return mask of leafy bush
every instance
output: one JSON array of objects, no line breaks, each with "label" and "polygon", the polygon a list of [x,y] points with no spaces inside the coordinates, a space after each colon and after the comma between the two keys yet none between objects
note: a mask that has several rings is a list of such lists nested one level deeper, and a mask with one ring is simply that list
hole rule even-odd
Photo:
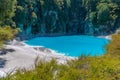
[{"label": "leafy bush", "polygon": [[7,40],[9,40],[15,37],[16,34],[18,33],[19,29],[14,29],[9,26],[3,26],[5,27],[0,27],[0,45],[2,46],[3,43]]}]

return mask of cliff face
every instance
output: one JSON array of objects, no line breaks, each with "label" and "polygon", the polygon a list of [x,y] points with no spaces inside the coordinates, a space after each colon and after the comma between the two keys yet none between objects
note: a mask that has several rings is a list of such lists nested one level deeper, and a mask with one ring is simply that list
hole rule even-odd
[{"label": "cliff face", "polygon": [[[93,24],[94,23],[90,20],[93,19],[93,21],[98,21],[94,19],[100,16],[95,16],[95,15],[100,12],[96,9],[92,9],[91,6],[95,7],[96,8],[96,4],[99,2],[97,2],[92,5],[91,3],[90,6],[86,6],[84,0],[17,0],[18,2],[16,12],[16,16],[15,14],[14,20],[16,23],[17,27],[19,27],[22,31],[21,35],[22,34],[44,34],[54,34],[56,33],[65,34],[69,33],[74,34],[90,34],[90,35],[94,34],[98,34],[100,31],[101,30],[108,29],[107,30],[102,32],[106,32],[110,30],[111,30],[111,28],[107,29],[107,27],[105,26],[109,26],[107,24],[103,24],[98,26],[99,25]],[[95,12],[95,13],[91,19],[91,17],[92,14],[89,13]],[[92,1],[96,2],[94,0]],[[107,13],[106,11],[105,15]],[[116,23],[117,25],[119,24],[117,23]],[[110,26],[112,26],[111,23]],[[96,10],[96,12],[94,11]],[[105,22],[107,23],[107,21]],[[114,24],[113,22],[112,24]]]}]

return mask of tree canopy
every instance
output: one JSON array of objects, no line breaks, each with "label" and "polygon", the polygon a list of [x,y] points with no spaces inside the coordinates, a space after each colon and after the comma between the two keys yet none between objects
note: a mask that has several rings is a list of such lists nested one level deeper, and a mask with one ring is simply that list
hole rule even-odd
[{"label": "tree canopy", "polygon": [[15,11],[17,3],[17,1],[15,0],[0,0],[0,23],[2,24],[6,23],[6,24],[10,22],[11,20],[12,22],[12,18],[15,14]]},{"label": "tree canopy", "polygon": [[[22,31],[26,33],[23,34],[27,34],[48,33],[60,33],[58,32],[65,33],[75,32],[78,33],[84,33],[85,25],[90,23],[91,24],[92,22],[93,28],[97,26],[99,29],[99,26],[107,26],[111,30],[114,28],[119,27],[120,13],[119,14],[120,8],[120,0],[6,0],[0,0],[0,24],[3,25],[9,25],[12,27],[18,26],[17,27],[22,29]],[[87,22],[88,20],[89,22],[89,23]]]},{"label": "tree canopy", "polygon": [[11,27],[15,27],[15,23],[14,23],[12,18],[14,17],[16,8],[17,2],[16,0],[0,0],[0,45],[1,45],[7,40],[12,39],[15,35],[16,33],[17,35],[17,29],[14,29]]}]

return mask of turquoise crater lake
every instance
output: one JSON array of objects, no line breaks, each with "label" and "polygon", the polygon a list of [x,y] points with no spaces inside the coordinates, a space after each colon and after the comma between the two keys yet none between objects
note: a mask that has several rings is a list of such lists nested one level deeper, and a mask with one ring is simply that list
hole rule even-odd
[{"label": "turquoise crater lake", "polygon": [[108,44],[109,41],[107,39],[103,38],[99,38],[92,36],[61,36],[59,37],[39,37],[31,39],[26,41],[25,43],[32,46],[45,46],[43,47],[48,48],[54,50],[59,53],[61,54],[65,54],[65,55],[73,57],[78,57],[83,55],[90,56],[99,56],[103,55],[106,51],[105,49],[105,45]]}]

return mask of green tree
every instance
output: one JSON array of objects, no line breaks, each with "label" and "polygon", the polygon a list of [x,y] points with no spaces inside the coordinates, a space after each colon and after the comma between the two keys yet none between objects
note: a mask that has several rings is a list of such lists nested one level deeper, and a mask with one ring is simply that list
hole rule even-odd
[{"label": "green tree", "polygon": [[110,19],[110,12],[109,5],[106,3],[101,3],[97,6],[98,14],[97,19],[98,17],[98,23],[101,24],[106,24]]},{"label": "green tree", "polygon": [[17,1],[15,0],[0,0],[0,24],[3,24],[3,22],[7,24],[8,23],[10,22],[12,18],[15,14],[14,11],[15,13],[15,9]]},{"label": "green tree", "polygon": [[93,25],[97,25],[97,12],[91,12],[90,15],[90,21],[91,21]]}]

